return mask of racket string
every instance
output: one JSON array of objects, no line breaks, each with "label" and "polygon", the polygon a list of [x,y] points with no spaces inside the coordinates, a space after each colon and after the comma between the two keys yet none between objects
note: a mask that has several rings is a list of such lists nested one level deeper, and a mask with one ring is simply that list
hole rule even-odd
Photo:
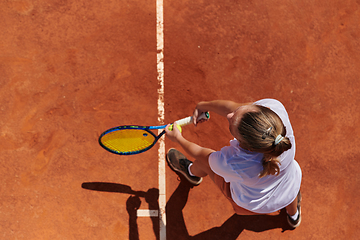
[{"label": "racket string", "polygon": [[102,136],[100,141],[102,145],[111,151],[115,152],[119,154],[127,154],[135,152],[139,152],[144,150],[152,146],[156,139],[154,135],[149,132],[143,129],[118,129],[120,130],[110,132]]}]

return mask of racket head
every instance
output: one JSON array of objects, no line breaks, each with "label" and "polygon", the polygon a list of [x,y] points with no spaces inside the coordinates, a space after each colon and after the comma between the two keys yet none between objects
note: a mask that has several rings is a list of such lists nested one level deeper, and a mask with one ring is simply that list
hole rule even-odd
[{"label": "racket head", "polygon": [[131,155],[141,153],[150,149],[154,145],[164,132],[157,136],[152,132],[150,131],[149,127],[139,126],[126,125],[109,129],[100,135],[99,140],[99,144],[106,150],[115,154],[122,155]]}]

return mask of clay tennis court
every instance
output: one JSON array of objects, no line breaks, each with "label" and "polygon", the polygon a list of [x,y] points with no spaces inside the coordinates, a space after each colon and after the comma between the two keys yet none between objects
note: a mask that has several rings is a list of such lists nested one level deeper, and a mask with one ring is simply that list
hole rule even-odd
[{"label": "clay tennis court", "polygon": [[[360,137],[360,0],[312,1],[308,0],[228,1],[213,0],[187,1],[126,0],[122,1],[78,0],[0,0],[0,180],[0,239],[9,240],[70,239],[169,239],[357,239],[359,234]],[[195,104],[202,100],[227,99],[239,102],[252,102],[263,98],[276,98],[284,104],[289,114],[297,142],[296,158],[302,169],[302,223],[296,230],[289,229],[284,211],[272,215],[254,216],[236,216],[227,200],[209,179],[205,179],[198,187],[192,187],[173,172],[161,156],[163,150],[178,146],[166,139],[146,152],[131,156],[120,156],[107,152],[98,145],[98,137],[106,129],[124,124],[153,125],[165,124],[192,114]],[[227,120],[213,114],[209,122],[183,128],[183,136],[199,144],[218,150],[231,140]],[[159,70],[158,55],[163,53],[163,68]],[[163,35],[163,47],[159,46],[159,30]],[[163,23],[156,19],[163,10]]]}]

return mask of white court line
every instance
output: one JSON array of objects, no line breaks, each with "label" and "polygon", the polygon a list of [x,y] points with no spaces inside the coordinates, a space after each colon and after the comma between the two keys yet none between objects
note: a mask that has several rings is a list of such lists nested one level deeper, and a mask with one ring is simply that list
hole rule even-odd
[{"label": "white court line", "polygon": [[137,212],[137,216],[140,217],[158,217],[159,215],[158,210],[141,209],[138,209]]},{"label": "white court line", "polygon": [[[166,181],[165,170],[166,166],[165,159],[165,136],[163,135],[158,141],[159,145],[158,154],[158,172],[159,180],[158,178],[159,190],[159,211],[153,210],[141,209],[137,210],[137,216],[142,217],[159,217],[159,240],[166,240],[166,215],[165,211],[166,203]],[[157,78],[159,87],[157,91],[158,93],[158,98],[157,102],[158,108],[158,121],[160,125],[164,125],[164,117],[165,113],[164,104],[164,56],[163,52],[164,50],[164,42],[163,19],[163,0],[156,0],[156,4],[157,40]],[[162,131],[160,128],[158,132],[159,135]]]},{"label": "white court line", "polygon": [[[164,104],[164,56],[163,52],[164,50],[164,42],[163,19],[163,0],[156,0],[156,4],[157,38],[157,78],[159,86],[158,91],[158,120],[159,124],[164,124],[164,111],[165,113]],[[158,159],[159,193],[159,240],[166,240],[166,215],[165,211],[166,201],[166,189],[165,166],[166,168],[165,159],[165,136],[163,135],[159,140]],[[160,134],[161,130],[158,130],[158,134]]]}]

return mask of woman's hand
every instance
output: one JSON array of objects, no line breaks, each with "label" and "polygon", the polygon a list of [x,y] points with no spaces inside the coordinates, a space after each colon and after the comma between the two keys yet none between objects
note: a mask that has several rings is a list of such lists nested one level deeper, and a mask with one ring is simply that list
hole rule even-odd
[{"label": "woman's hand", "polygon": [[203,101],[198,103],[193,113],[193,122],[196,127],[196,124],[207,120],[199,120],[198,122],[197,118],[204,112],[208,112],[207,111],[215,113],[225,117],[230,113],[235,111],[235,110],[241,106],[253,104],[251,103],[237,103],[232,101],[226,100],[215,100],[211,101]]},{"label": "woman's hand", "polygon": [[203,118],[199,120],[198,121],[199,116],[204,113],[207,112],[200,109],[197,107],[196,107],[193,113],[193,114],[192,118],[193,117],[192,121],[193,119],[193,123],[196,127],[198,123],[201,123],[206,121],[208,120]]},{"label": "woman's hand", "polygon": [[203,158],[208,158],[209,154],[213,152],[214,152],[214,150],[207,148],[202,147],[196,144],[185,139],[177,127],[176,121],[173,127],[173,131],[169,130],[170,124],[166,126],[165,131],[167,135],[166,135],[170,140],[179,144],[186,152],[188,154],[192,157],[196,159]]},{"label": "woman's hand", "polygon": [[175,122],[173,127],[172,130],[169,130],[169,128],[171,124],[168,124],[165,129],[166,134],[169,139],[174,142],[178,142],[178,141],[180,137],[181,139],[182,135],[177,126],[177,123]]}]

